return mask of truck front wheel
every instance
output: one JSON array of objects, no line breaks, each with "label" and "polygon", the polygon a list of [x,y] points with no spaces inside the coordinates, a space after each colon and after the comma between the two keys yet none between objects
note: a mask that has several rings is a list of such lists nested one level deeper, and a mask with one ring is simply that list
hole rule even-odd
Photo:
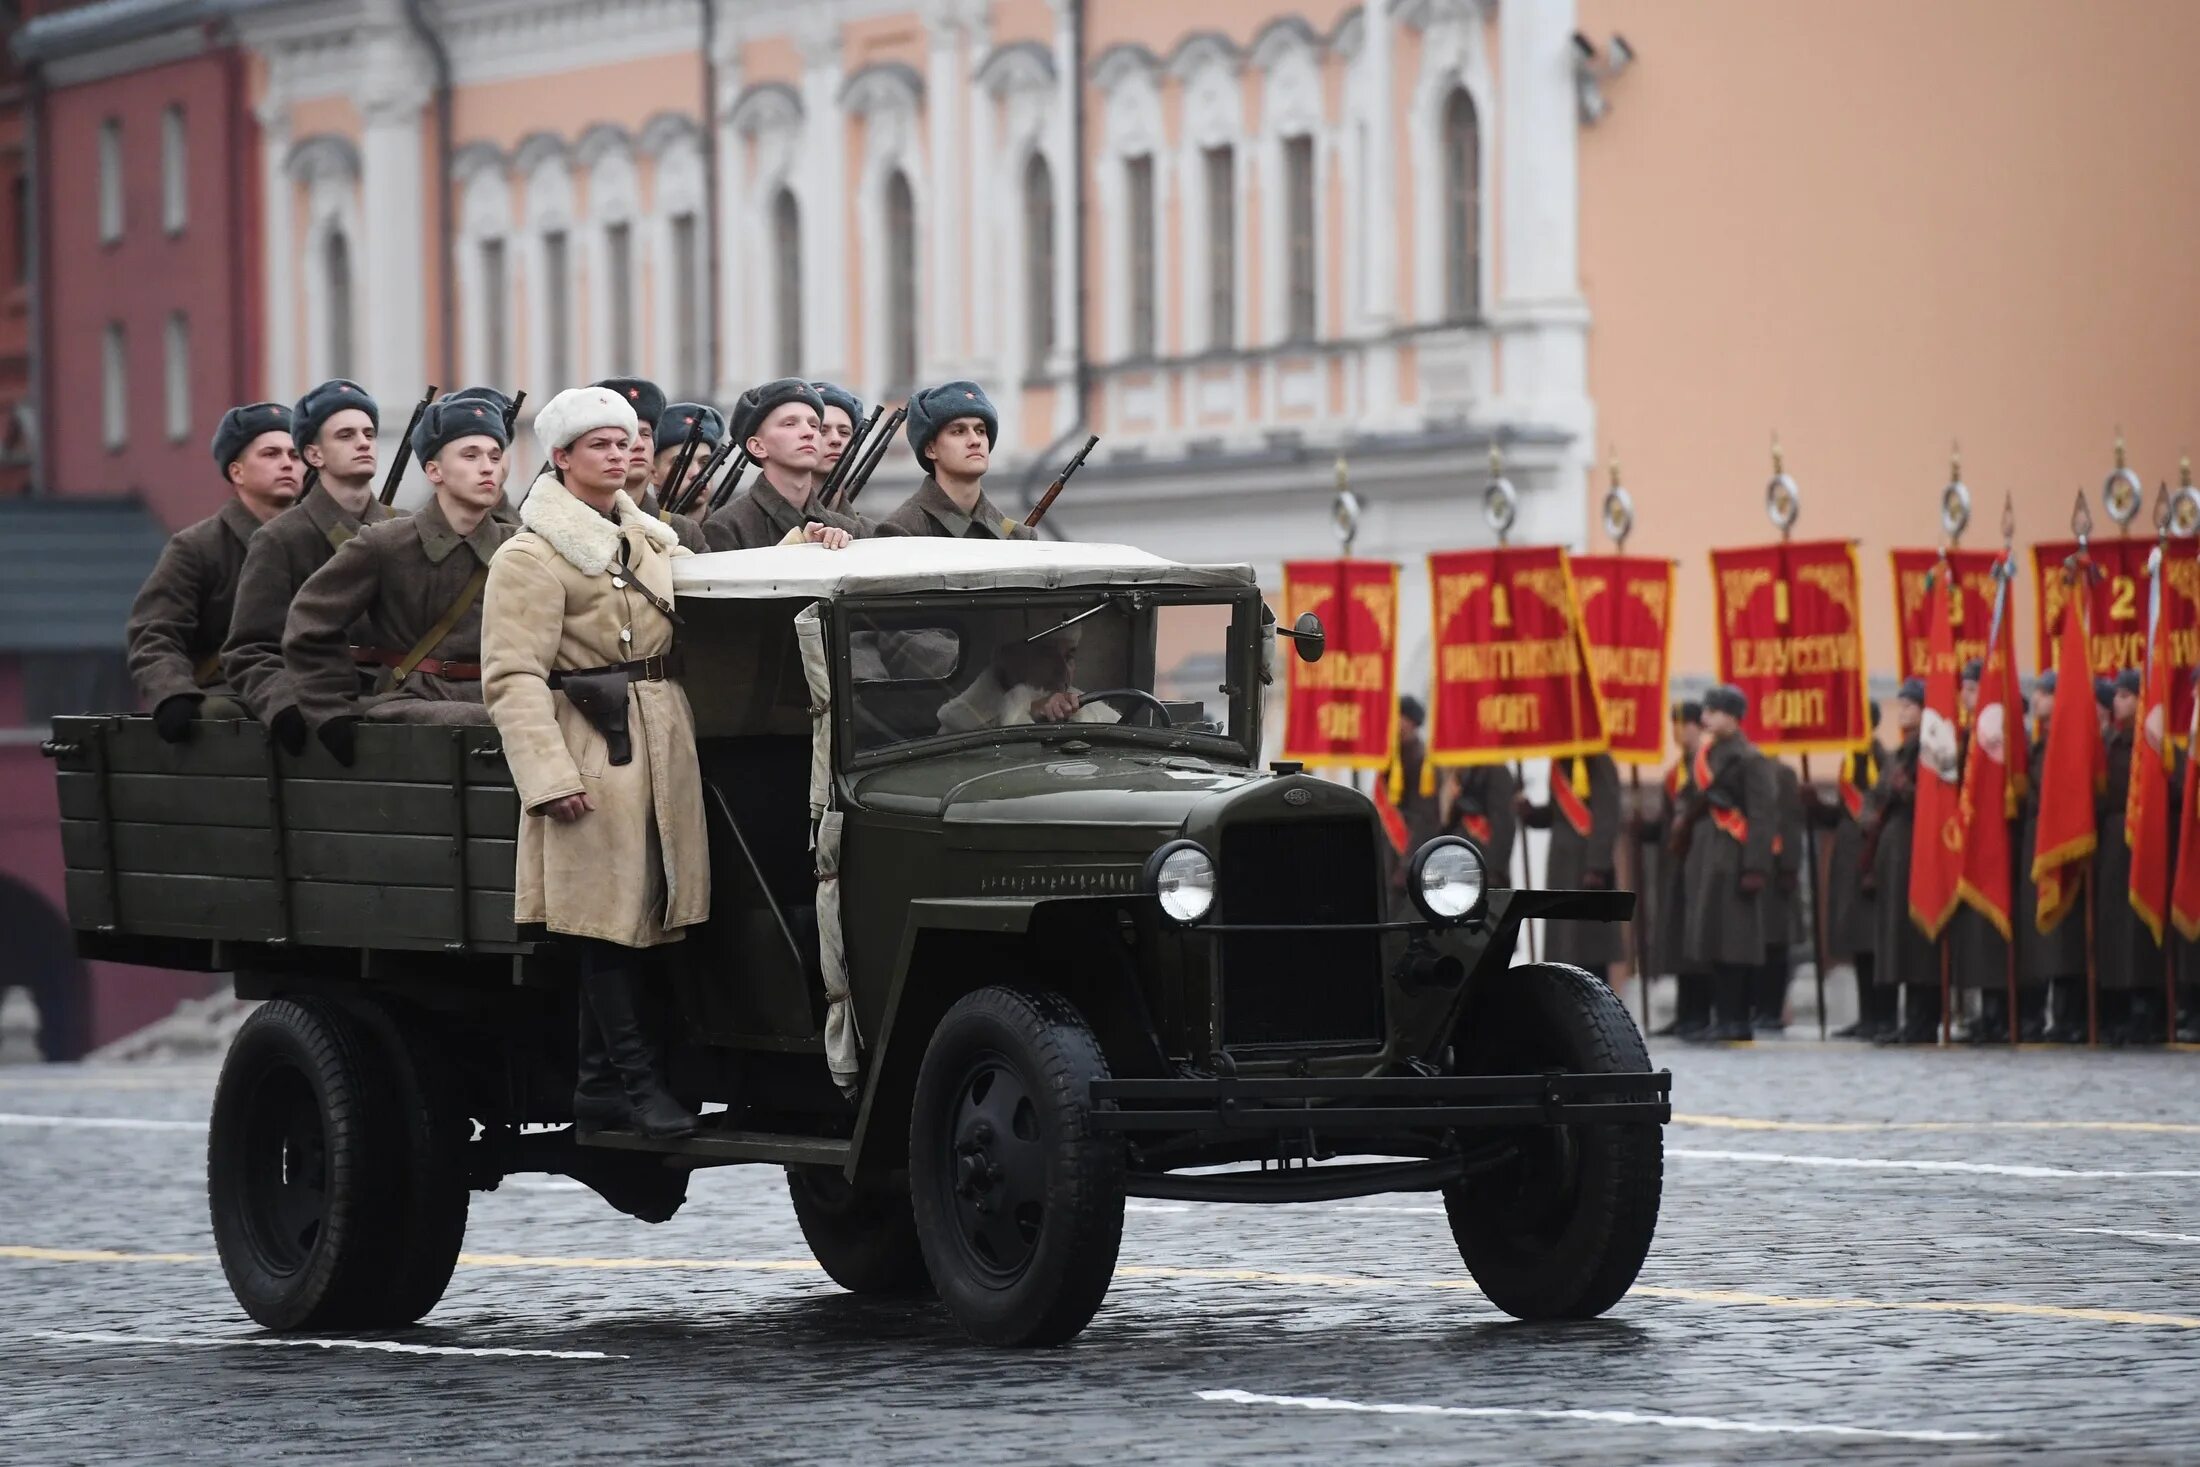
[{"label": "truck front wheel", "polygon": [[[1486,1297],[1501,1310],[1525,1320],[1579,1319],[1599,1316],[1625,1295],[1640,1270],[1655,1231],[1662,1190],[1662,1130],[1656,1123],[1535,1126],[1516,1132],[1514,1156],[1503,1165],[1444,1188],[1445,1207],[1462,1260]],[[1624,1006],[1606,985],[1578,967],[1547,963],[1514,967],[1468,1021],[1459,1071],[1465,1074],[1565,1072],[1638,1073],[1651,1069],[1645,1043]],[[1615,1098],[1655,1100],[1650,1094]]]},{"label": "truck front wheel", "polygon": [[1060,995],[995,986],[967,995],[950,1008],[930,1040],[917,1080],[911,1119],[910,1165],[912,1201],[925,1261],[940,1297],[965,1331],[982,1343],[1018,1346],[1059,1345],[1083,1331],[1104,1299],[1115,1269],[1124,1215],[1124,1161],[1121,1140],[1091,1127],[1090,1082],[1109,1075],[1099,1044],[1078,1011]]}]

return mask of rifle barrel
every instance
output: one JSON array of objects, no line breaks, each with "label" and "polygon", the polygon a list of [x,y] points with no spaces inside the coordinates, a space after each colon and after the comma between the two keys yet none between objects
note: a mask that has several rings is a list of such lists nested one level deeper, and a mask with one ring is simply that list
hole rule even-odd
[{"label": "rifle barrel", "polygon": [[724,478],[709,500],[709,511],[714,514],[727,503],[738,489],[746,470],[753,462],[744,448],[734,459]]},{"label": "rifle barrel", "polygon": [[840,499],[840,508],[850,507],[867,484],[893,442],[894,436],[908,415],[905,406],[894,410],[875,442],[869,446],[864,461],[849,481]]},{"label": "rifle barrel", "polygon": [[711,477],[732,450],[732,441],[730,433],[721,439],[705,462],[700,473],[696,475],[691,483],[683,487],[673,508],[675,513],[685,513],[699,501]]},{"label": "rifle barrel", "polygon": [[379,501],[386,506],[392,503],[406,466],[412,456],[412,438],[424,415],[435,399],[437,388],[431,383],[413,409],[380,492]]},{"label": "rifle barrel", "polygon": [[504,424],[508,442],[515,430],[516,424],[527,395],[523,388],[511,398],[504,415]]},{"label": "rifle barrel", "polygon": [[1023,523],[1025,528],[1035,528],[1043,519],[1065,487],[1067,482],[1083,464],[1089,454],[1099,441],[1098,435],[1090,435],[1084,445],[1053,481]]},{"label": "rifle barrel", "polygon": [[859,458],[883,411],[883,404],[873,407],[861,425],[856,428],[842,454],[821,490],[820,502],[830,508],[833,499],[847,479],[852,467]]},{"label": "rifle barrel", "polygon": [[665,482],[665,487],[659,495],[659,510],[666,518],[675,512],[672,507],[675,494],[685,485],[687,473],[698,447],[702,440],[699,434],[691,434],[678,453]]}]

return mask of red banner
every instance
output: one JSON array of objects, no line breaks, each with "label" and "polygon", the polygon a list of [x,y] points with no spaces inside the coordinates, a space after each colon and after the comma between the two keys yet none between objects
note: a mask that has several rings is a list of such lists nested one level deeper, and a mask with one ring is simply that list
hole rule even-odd
[{"label": "red banner", "polygon": [[[1985,659],[1996,587],[1991,571],[2001,556],[1997,551],[1952,549],[1946,552],[1956,595],[1949,608],[1956,664],[1959,669],[1974,659]],[[1924,593],[1925,577],[1939,562],[1942,552],[1932,549],[1898,549],[1890,551],[1895,597],[1898,679],[1928,675],[1929,608]]]},{"label": "red banner", "polygon": [[1711,552],[1719,676],[1749,695],[1749,711],[1744,727],[1752,742],[1766,753],[1851,751],[1871,738],[1865,683],[1858,562],[1854,547],[1846,540],[1779,544]]},{"label": "red banner", "polygon": [[1474,765],[1602,751],[1607,745],[1602,711],[1582,631],[1580,608],[1565,552],[1557,546],[1460,550],[1430,556],[1435,674],[1428,733],[1429,759],[1443,765]]},{"label": "red banner", "polygon": [[[2146,659],[2149,600],[2148,562],[2157,542],[2150,538],[2091,539],[2086,552],[2100,573],[2093,582],[2088,621],[2092,671],[2097,676],[2110,676],[2126,668],[2143,669]],[[2171,678],[2169,725],[2181,746],[2195,706],[2191,670],[2200,665],[2200,565],[2191,539],[2173,538],[2167,543],[2164,564],[2163,619],[2168,629]],[[2078,550],[2074,541],[2034,545],[2037,666],[2049,667],[2066,595],[2060,571],[2066,559]]]},{"label": "red banner", "polygon": [[1963,865],[1963,822],[1960,816],[1960,745],[1958,729],[1958,664],[1952,623],[1955,592],[1953,572],[1944,566],[1930,578],[1926,591],[1929,630],[1925,682],[1926,699],[1919,735],[1919,756],[1916,769],[1908,909],[1913,923],[1930,938],[1938,938],[1957,908]]},{"label": "red banner", "polygon": [[1390,562],[1356,560],[1288,561],[1284,568],[1285,625],[1310,610],[1323,621],[1326,639],[1322,659],[1308,664],[1292,653],[1278,651],[1289,669],[1284,758],[1319,766],[1381,769],[1391,761],[1396,737],[1396,670],[1398,566]]},{"label": "red banner", "polygon": [[1587,640],[1592,676],[1601,697],[1611,755],[1618,762],[1657,765],[1665,758],[1674,566],[1668,560],[1617,556],[1570,556],[1569,563]]},{"label": "red banner", "polygon": [[1964,765],[1961,808],[1964,824],[1962,898],[1989,920],[2006,940],[2012,935],[2012,854],[2009,821],[2016,819],[2030,768],[2021,683],[2015,668],[2015,632],[2012,606],[2006,602],[1985,660],[1968,760]]}]

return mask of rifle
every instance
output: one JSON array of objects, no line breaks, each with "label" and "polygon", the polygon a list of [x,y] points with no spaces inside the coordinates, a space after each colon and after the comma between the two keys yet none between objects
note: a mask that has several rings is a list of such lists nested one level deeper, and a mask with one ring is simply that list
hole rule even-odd
[{"label": "rifle", "polygon": [[672,506],[675,513],[686,513],[702,500],[707,486],[719,467],[734,450],[734,443],[730,432],[716,446],[700,472],[680,495],[677,505]]},{"label": "rifle", "polygon": [[406,466],[412,456],[412,437],[426,412],[435,400],[437,388],[431,383],[414,408],[380,491],[380,503],[386,507],[393,502]]},{"label": "rifle", "polygon": [[710,497],[706,517],[717,512],[736,492],[747,469],[753,462],[744,446],[735,457],[719,487]]},{"label": "rifle", "polygon": [[505,434],[508,444],[513,434],[520,412],[527,395],[526,390],[520,390],[509,402],[504,415],[504,426]]},{"label": "rifle", "polygon": [[844,482],[884,409],[881,405],[874,407],[863,422],[854,432],[841,457],[819,492],[819,503],[831,508],[834,496]]},{"label": "rifle", "polygon": [[845,485],[837,508],[844,511],[850,508],[867,483],[893,442],[896,433],[907,417],[907,410],[905,405],[894,410],[876,439],[868,445],[864,460]]},{"label": "rifle", "polygon": [[668,520],[673,512],[671,505],[674,495],[686,483],[686,475],[698,446],[702,440],[699,434],[691,434],[680,450],[674,461],[663,491],[659,496],[659,509],[661,516]]},{"label": "rifle", "polygon": [[1098,435],[1090,435],[1085,444],[1052,482],[1024,521],[1024,527],[1028,529],[1035,528],[1046,515],[1054,501],[1064,489],[1068,480],[1083,464],[1089,454],[1099,441]]}]

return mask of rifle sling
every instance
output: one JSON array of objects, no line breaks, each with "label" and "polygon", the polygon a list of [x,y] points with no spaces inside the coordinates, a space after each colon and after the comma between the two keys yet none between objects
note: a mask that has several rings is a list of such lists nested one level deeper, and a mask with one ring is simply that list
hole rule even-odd
[{"label": "rifle sling", "polygon": [[461,621],[482,593],[488,577],[488,566],[478,566],[457,597],[438,620],[393,668],[391,687],[400,685]]}]

